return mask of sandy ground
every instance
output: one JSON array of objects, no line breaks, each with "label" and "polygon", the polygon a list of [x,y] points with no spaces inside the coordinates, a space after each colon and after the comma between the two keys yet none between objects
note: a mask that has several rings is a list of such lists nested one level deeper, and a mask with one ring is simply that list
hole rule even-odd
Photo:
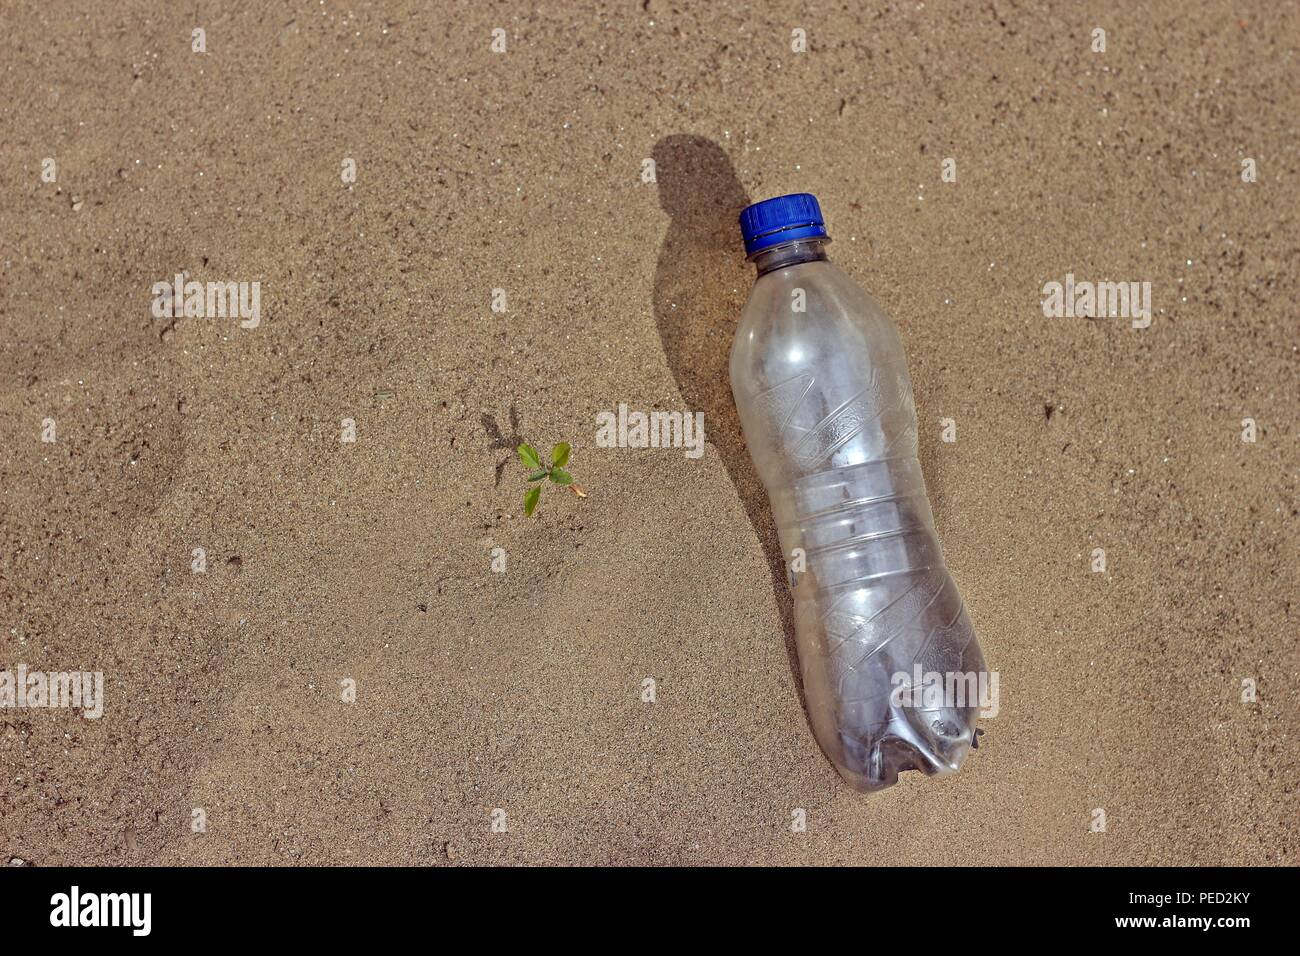
[{"label": "sandy ground", "polygon": [[[1295,864],[1298,844],[1297,275],[1297,10],[1276,3],[668,4],[77,3],[5,4],[0,44],[0,667],[104,672],[105,715],[94,721],[67,710],[0,709],[0,858],[51,864],[454,863]],[[787,594],[774,583],[772,523],[743,449],[724,362],[750,278],[733,221],[743,203],[793,190],[819,195],[835,241],[830,252],[898,321],[915,383],[924,467],[947,557],[1001,684],[1001,708],[962,771],[863,797],[842,784],[811,738],[791,665]],[[707,454],[596,447],[596,413],[628,406],[706,412]],[[1041,288],[1066,276],[1152,283],[1152,324],[1043,316]],[[262,322],[153,316],[151,286],[184,271],[197,281],[260,282]],[[572,441],[571,469],[590,496],[547,492],[535,521],[521,517],[524,471],[509,448]],[[809,52],[791,52],[792,29],[807,30]],[[940,418],[956,421],[957,442],[941,442]]]}]

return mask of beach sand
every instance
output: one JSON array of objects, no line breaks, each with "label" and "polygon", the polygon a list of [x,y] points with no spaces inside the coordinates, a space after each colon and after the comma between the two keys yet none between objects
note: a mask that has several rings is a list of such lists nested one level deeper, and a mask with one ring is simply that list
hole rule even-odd
[{"label": "beach sand", "polygon": [[[1297,614],[1298,270],[1296,8],[1268,3],[870,5],[350,3],[314,4],[57,3],[6,13],[0,48],[0,667],[104,673],[103,717],[56,709],[0,709],[0,858],[37,864],[1295,864],[1300,833]],[[750,283],[734,217],[744,203],[796,190],[820,197],[838,262],[898,323],[914,380],[923,466],[946,557],[1000,684],[1000,707],[961,771],[865,796],[848,789],[816,747],[802,705],[779,552],[725,378],[727,349]],[[706,413],[706,454],[597,446],[596,416],[619,407]],[[1153,321],[1044,317],[1042,288],[1066,278],[1151,282]],[[261,321],[153,316],[151,287],[180,273],[200,282],[260,282]],[[573,444],[570,469],[589,496],[547,489],[535,519],[523,518],[518,442]]]}]

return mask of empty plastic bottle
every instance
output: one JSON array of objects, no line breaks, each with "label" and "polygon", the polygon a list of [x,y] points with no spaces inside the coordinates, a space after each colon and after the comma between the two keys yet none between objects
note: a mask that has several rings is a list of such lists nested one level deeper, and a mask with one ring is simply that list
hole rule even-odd
[{"label": "empty plastic bottle", "polygon": [[[848,782],[862,791],[892,786],[901,770],[916,769],[931,774],[956,770],[973,742],[985,664],[962,600],[945,567],[917,455],[917,422],[904,351],[895,327],[878,305],[826,256],[828,237],[816,198],[797,193],[751,205],[739,216],[748,259],[757,266],[757,280],[742,312],[730,357],[730,378],[748,449],[769,495],[793,590],[798,650],[810,720],[820,746]],[[934,675],[941,676],[941,693],[935,694]]]}]

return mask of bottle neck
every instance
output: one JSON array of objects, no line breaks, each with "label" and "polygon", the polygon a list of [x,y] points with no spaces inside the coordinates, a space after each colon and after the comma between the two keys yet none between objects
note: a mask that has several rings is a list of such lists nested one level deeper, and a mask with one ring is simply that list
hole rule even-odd
[{"label": "bottle neck", "polygon": [[809,238],[794,240],[764,249],[755,255],[752,260],[760,277],[769,272],[808,261],[826,261],[828,257],[824,247],[830,241],[829,237]]}]

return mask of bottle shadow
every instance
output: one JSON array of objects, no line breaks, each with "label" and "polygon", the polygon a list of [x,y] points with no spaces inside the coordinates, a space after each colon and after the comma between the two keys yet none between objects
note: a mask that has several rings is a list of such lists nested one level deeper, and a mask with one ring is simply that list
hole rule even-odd
[{"label": "bottle shadow", "polygon": [[700,136],[672,135],[658,141],[652,151],[661,206],[672,217],[658,256],[653,295],[653,310],[667,361],[690,412],[704,411],[708,439],[718,452],[764,550],[781,619],[786,650],[801,705],[805,704],[795,638],[793,603],[788,584],[786,567],[766,493],[746,449],[729,382],[729,354],[739,315],[753,281],[752,268],[744,259],[737,218],[750,200],[725,152],[717,143]]}]

